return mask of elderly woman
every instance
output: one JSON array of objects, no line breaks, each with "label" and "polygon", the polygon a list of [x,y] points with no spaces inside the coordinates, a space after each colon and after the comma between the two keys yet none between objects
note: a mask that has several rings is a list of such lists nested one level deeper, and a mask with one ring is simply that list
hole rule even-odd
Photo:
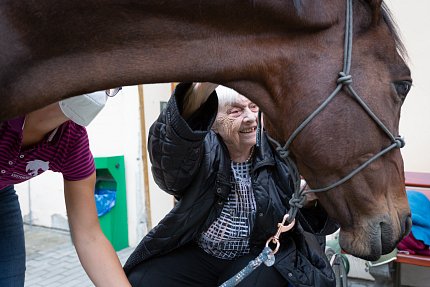
[{"label": "elderly woman", "polygon": [[[175,196],[178,202],[169,214],[144,238],[126,263],[125,269],[132,286],[218,286],[238,272],[261,252],[267,240],[276,233],[277,226],[288,209],[288,201],[291,196],[291,181],[287,167],[268,143],[264,135],[261,145],[257,147],[256,142],[258,106],[233,90],[208,83],[178,85],[166,108],[151,127],[149,137],[149,151],[154,179],[163,190]],[[297,250],[296,246],[305,244],[302,227],[313,233],[328,233],[336,230],[336,225],[329,222],[325,211],[313,205],[310,209],[305,209],[296,216],[299,222],[293,231],[281,235],[281,250],[276,255],[274,267],[261,266],[241,282],[239,286],[287,286],[289,282],[295,286],[331,286],[334,282],[331,270],[321,252],[321,248],[317,243],[313,248],[320,252],[303,254]],[[323,270],[316,270],[314,265]]]}]

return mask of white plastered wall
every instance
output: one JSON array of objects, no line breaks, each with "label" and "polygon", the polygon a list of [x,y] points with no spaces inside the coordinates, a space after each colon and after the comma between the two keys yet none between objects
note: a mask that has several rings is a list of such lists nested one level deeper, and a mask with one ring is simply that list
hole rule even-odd
[{"label": "white plastered wall", "polygon": [[400,29],[401,35],[409,55],[409,65],[412,72],[413,83],[413,87],[402,109],[402,114],[400,124],[400,132],[405,137],[406,145],[402,150],[406,171],[430,172],[430,154],[429,150],[430,144],[430,83],[429,76],[430,58],[429,54],[430,48],[430,39],[429,35],[430,23],[430,2],[426,0],[403,1],[401,0],[389,0],[387,2],[393,13]]},{"label": "white plastered wall", "polygon": [[[144,113],[140,112],[138,86],[125,87],[117,96],[109,99],[106,106],[92,123],[87,127],[90,141],[90,147],[95,157],[124,156],[125,162],[128,223],[130,246],[135,246],[148,230],[148,220],[145,205],[145,191],[143,167],[144,163],[142,155],[141,125],[140,118],[142,114],[145,118],[146,132],[149,132],[149,128],[160,112],[160,101],[167,101],[171,93],[171,84],[156,84],[152,85],[145,85],[143,90],[144,104]],[[68,230],[67,216],[64,201],[62,175],[49,171],[29,181],[16,186],[25,222],[37,225]],[[148,184],[151,203],[152,223],[156,224],[173,207],[173,198],[160,190],[153,181],[149,170]]]}]

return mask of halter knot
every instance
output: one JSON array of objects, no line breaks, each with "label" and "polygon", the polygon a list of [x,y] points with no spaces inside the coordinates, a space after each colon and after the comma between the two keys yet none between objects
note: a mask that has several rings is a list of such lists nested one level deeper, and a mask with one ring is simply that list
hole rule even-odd
[{"label": "halter knot", "polygon": [[405,146],[405,142],[403,138],[399,137],[396,137],[394,141],[395,144],[396,142],[396,147],[399,148],[403,148]]},{"label": "halter knot", "polygon": [[305,195],[300,194],[298,197],[297,197],[296,193],[294,193],[289,201],[289,204],[291,208],[295,207],[298,208],[302,208],[304,204],[306,199]]},{"label": "halter knot", "polygon": [[290,152],[291,151],[284,149],[286,148],[281,147],[277,147],[276,150],[280,156],[280,157],[284,159],[288,157]]},{"label": "halter knot", "polygon": [[337,84],[348,85],[350,85],[352,82],[352,76],[350,75],[346,75],[345,72],[340,72],[339,74],[339,78],[337,80]]}]

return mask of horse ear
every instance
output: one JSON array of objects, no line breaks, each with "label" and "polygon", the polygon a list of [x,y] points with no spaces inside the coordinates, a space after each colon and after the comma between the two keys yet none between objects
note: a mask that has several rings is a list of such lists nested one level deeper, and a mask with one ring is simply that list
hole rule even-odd
[{"label": "horse ear", "polygon": [[374,25],[378,24],[381,18],[382,13],[381,15],[382,4],[383,0],[367,0],[371,8],[372,12],[372,25]]}]

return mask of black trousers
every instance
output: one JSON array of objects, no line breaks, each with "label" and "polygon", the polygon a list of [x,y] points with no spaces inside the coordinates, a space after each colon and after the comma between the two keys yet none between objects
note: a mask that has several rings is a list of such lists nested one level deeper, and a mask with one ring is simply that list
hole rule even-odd
[{"label": "black trousers", "polygon": [[[161,287],[198,286],[205,287],[218,286],[229,279],[246,266],[252,260],[258,255],[250,254],[241,257],[235,260],[225,260],[214,257],[206,253],[194,243],[177,249],[163,256],[154,258],[144,262],[133,268],[128,277],[130,282],[133,287]],[[262,264],[247,277],[237,286],[246,287],[275,287],[288,286],[288,283],[275,268]]]}]

